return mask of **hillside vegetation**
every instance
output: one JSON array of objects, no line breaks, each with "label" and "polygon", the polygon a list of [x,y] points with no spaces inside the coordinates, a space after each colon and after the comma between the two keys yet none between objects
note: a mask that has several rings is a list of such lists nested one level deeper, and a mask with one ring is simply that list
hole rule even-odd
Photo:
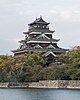
[{"label": "hillside vegetation", "polygon": [[16,57],[5,55],[0,55],[0,82],[29,82],[43,80],[80,80],[80,47],[75,47],[74,49],[66,53],[61,55],[58,58],[58,62],[59,60],[60,64],[56,63],[58,64],[52,64],[48,66],[47,67],[46,61],[47,63],[47,58],[46,60],[45,56],[42,56],[40,53],[36,52],[32,54],[27,55],[18,57]]}]

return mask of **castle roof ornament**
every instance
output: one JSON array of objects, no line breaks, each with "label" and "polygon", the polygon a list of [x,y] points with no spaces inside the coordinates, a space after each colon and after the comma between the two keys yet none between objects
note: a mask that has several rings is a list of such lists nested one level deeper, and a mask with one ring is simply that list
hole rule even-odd
[{"label": "castle roof ornament", "polygon": [[40,15],[41,20],[42,19],[42,15]]}]

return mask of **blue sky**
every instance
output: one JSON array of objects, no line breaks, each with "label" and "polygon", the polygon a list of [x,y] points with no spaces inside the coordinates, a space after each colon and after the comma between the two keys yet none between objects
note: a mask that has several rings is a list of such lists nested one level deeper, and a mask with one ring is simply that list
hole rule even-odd
[{"label": "blue sky", "polygon": [[58,42],[59,47],[70,48],[71,48],[76,45],[80,45],[80,0],[0,0],[0,54],[12,54],[11,51],[13,49],[14,49],[18,48],[19,44],[18,41],[25,38],[24,37],[23,32],[28,30],[28,23],[29,23],[35,20],[35,18],[40,16],[41,15],[43,16],[43,20],[44,19],[48,22],[50,22],[50,28],[51,30],[55,30],[54,36],[52,37],[57,38],[61,40]]}]

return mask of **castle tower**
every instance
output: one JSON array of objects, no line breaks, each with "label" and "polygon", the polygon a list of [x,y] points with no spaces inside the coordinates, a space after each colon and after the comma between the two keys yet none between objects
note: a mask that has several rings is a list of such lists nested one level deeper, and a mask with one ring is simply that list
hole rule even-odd
[{"label": "castle tower", "polygon": [[29,52],[34,53],[32,52],[36,51],[40,52],[48,58],[48,62],[55,62],[57,55],[64,53],[68,50],[67,49],[63,49],[58,47],[57,44],[57,43],[59,40],[60,39],[56,39],[52,38],[52,34],[56,31],[53,31],[49,30],[49,24],[51,24],[46,22],[46,20],[45,22],[41,16],[39,17],[41,18],[35,18],[37,19],[33,22],[27,25],[29,25],[29,28],[27,32],[23,32],[25,35],[25,39],[20,41],[19,40],[20,45],[18,49],[16,50],[12,50],[12,51],[14,54],[14,56],[18,56],[26,54],[28,54]]}]

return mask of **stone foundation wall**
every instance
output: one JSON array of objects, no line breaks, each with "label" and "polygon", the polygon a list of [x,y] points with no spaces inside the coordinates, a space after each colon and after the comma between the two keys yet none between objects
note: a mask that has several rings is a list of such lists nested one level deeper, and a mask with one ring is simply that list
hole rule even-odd
[{"label": "stone foundation wall", "polygon": [[12,82],[8,83],[0,83],[0,88],[58,88],[63,89],[61,88],[66,89],[80,89],[80,80],[47,80],[45,81],[33,82],[19,83]]}]

